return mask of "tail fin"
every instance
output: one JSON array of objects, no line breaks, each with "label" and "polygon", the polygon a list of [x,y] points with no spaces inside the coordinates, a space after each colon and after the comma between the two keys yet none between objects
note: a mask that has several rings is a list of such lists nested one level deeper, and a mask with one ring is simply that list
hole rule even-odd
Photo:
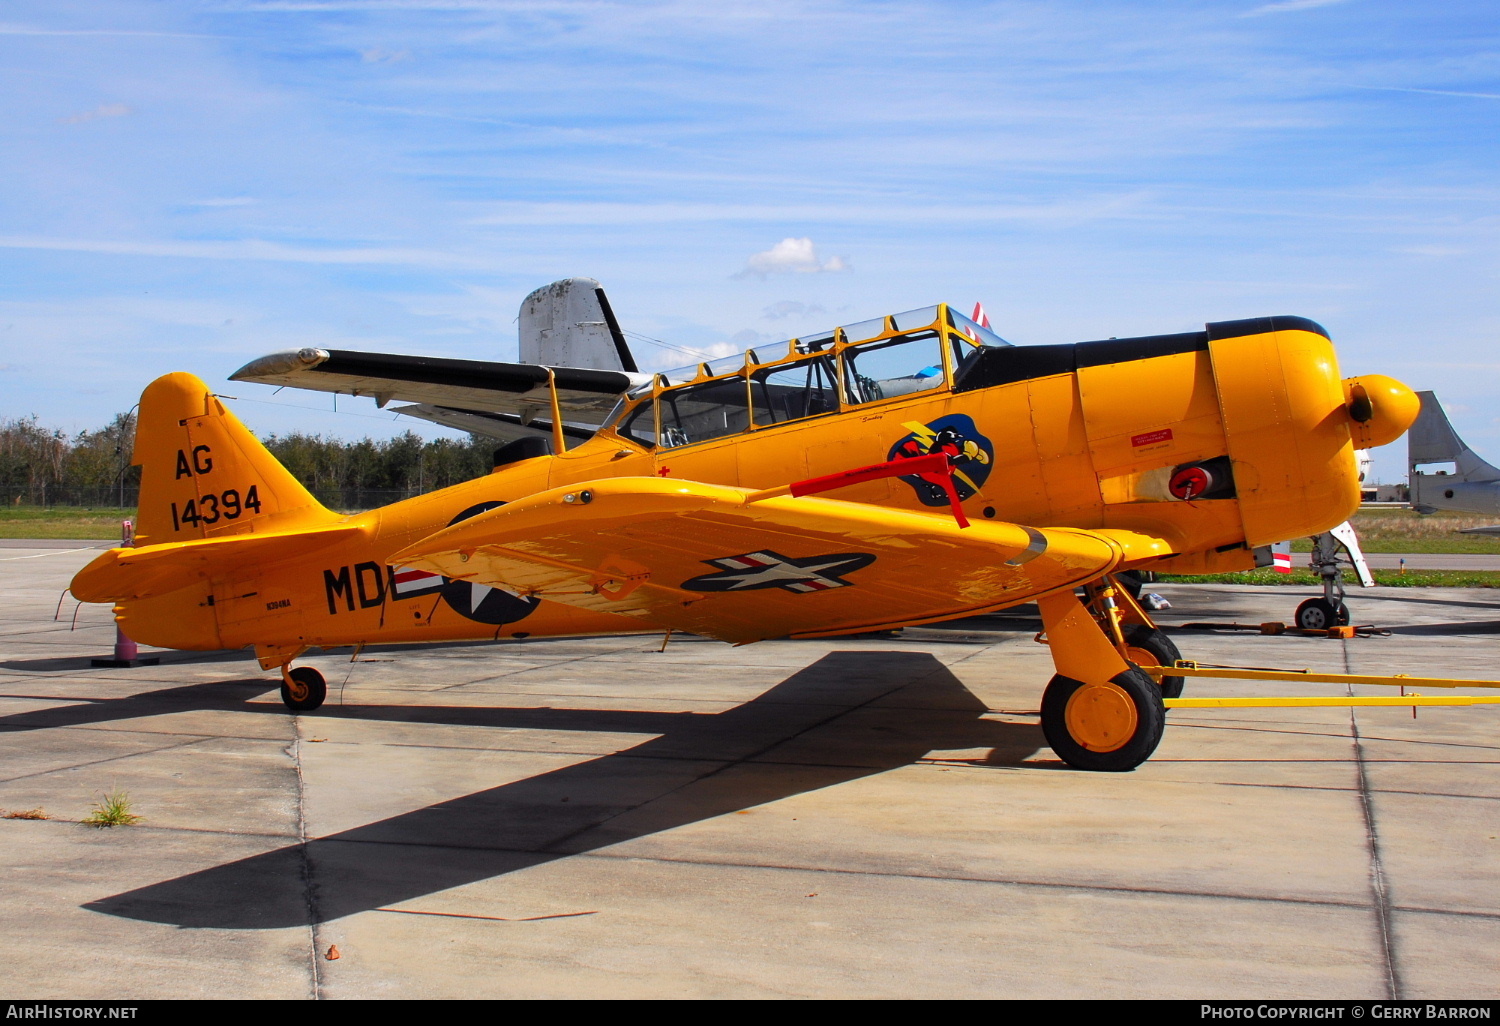
[{"label": "tail fin", "polygon": [[312,527],[341,519],[322,506],[272,455],[199,379],[187,373],[172,373],[153,381],[142,394],[133,459],[142,469],[139,511],[136,527],[136,546],[188,541],[298,526]]},{"label": "tail fin", "polygon": [[637,365],[602,288],[596,280],[587,277],[561,280],[533,291],[522,302],[519,314],[519,362],[552,366],[614,370],[637,372]]},{"label": "tail fin", "polygon": [[1476,454],[1457,435],[1432,391],[1417,392],[1421,402],[1420,412],[1408,433],[1408,456],[1409,468],[1415,476],[1418,465],[1454,462],[1456,474],[1446,479],[1467,482],[1481,482],[1500,481],[1500,469],[1491,465]]}]

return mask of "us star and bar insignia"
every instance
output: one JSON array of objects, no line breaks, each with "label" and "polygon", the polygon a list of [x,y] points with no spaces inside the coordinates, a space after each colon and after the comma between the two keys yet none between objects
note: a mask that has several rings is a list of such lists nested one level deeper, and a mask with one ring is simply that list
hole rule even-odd
[{"label": "us star and bar insignia", "polygon": [[767,550],[702,561],[722,572],[698,576],[682,583],[681,588],[706,592],[744,591],[776,588],[795,593],[806,593],[850,586],[843,576],[870,565],[875,559],[875,555],[863,553],[846,553],[797,558],[789,557]]}]

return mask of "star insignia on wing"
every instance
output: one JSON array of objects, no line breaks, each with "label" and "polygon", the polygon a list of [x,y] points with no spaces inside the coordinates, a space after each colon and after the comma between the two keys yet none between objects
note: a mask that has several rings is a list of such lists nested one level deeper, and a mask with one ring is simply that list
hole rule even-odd
[{"label": "star insignia on wing", "polygon": [[717,568],[720,572],[698,576],[682,583],[682,587],[691,590],[709,592],[744,591],[777,588],[794,593],[806,593],[848,586],[852,583],[842,577],[874,562],[875,555],[863,553],[847,553],[795,558],[764,550],[735,556],[704,560],[709,565]]}]

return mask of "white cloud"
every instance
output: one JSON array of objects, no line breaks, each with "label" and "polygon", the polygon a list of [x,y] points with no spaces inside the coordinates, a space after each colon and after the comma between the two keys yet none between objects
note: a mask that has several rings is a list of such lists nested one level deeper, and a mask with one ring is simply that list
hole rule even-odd
[{"label": "white cloud", "polygon": [[59,123],[66,124],[74,124],[86,122],[101,118],[120,117],[132,114],[131,108],[121,102],[111,104],[103,104],[93,110],[58,119]]},{"label": "white cloud", "polygon": [[98,253],[128,256],[181,257],[198,259],[270,261],[291,263],[381,265],[483,269],[491,266],[488,262],[437,251],[399,248],[322,248],[293,246],[259,239],[194,241],[163,240],[124,241],[28,236],[0,236],[0,248]]},{"label": "white cloud", "polygon": [[1282,0],[1282,2],[1270,3],[1243,13],[1240,17],[1253,17],[1268,14],[1329,6],[1346,2],[1348,0]]},{"label": "white cloud", "polygon": [[378,47],[361,50],[361,60],[366,63],[396,63],[411,59],[411,52],[405,49],[393,51]]},{"label": "white cloud", "polygon": [[754,254],[750,257],[745,268],[734,277],[754,276],[764,278],[771,274],[796,273],[837,272],[850,269],[845,259],[837,256],[830,257],[826,260],[820,260],[812,239],[808,237],[795,238],[789,237],[777,243],[768,250]]},{"label": "white cloud", "polygon": [[770,320],[777,320],[795,316],[808,316],[826,314],[826,309],[816,304],[806,304],[796,301],[784,300],[767,306],[763,310],[763,318]]},{"label": "white cloud", "polygon": [[1449,96],[1491,99],[1500,99],[1500,93],[1446,90],[1410,87],[1384,87],[1369,86],[1360,88],[1373,91],[1397,92]]}]

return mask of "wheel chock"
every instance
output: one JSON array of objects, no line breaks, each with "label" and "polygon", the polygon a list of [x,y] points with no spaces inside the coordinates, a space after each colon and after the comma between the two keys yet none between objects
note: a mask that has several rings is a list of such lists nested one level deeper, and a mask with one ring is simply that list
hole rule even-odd
[{"label": "wheel chock", "polygon": [[1356,627],[1345,625],[1343,626],[1334,626],[1326,629],[1326,637],[1333,639],[1347,639],[1356,637]]},{"label": "wheel chock", "polygon": [[1287,629],[1287,624],[1280,622],[1265,622],[1260,624],[1259,631],[1260,635],[1280,635],[1285,633]]}]

